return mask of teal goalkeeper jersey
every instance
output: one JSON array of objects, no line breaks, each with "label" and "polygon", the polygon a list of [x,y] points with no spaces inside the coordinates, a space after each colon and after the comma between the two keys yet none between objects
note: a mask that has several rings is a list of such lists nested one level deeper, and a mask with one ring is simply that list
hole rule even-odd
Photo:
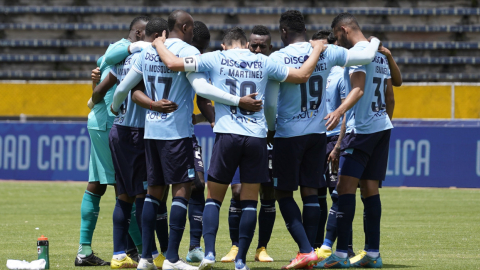
[{"label": "teal goalkeeper jersey", "polygon": [[[278,100],[278,108],[275,137],[284,138],[314,134],[326,133],[325,120],[326,113],[325,102],[325,88],[330,71],[333,66],[343,66],[346,64],[348,52],[346,49],[333,45],[328,45],[327,49],[320,55],[314,71],[309,79],[307,83],[297,84],[284,82],[280,84],[280,90]],[[309,42],[299,42],[290,45],[278,51],[271,54],[269,58],[280,64],[299,69],[308,58],[313,50]]]},{"label": "teal goalkeeper jersey", "polygon": [[[214,86],[230,94],[242,97],[254,93],[258,93],[256,99],[264,100],[264,97],[268,80],[283,81],[288,77],[288,69],[286,66],[277,64],[264,55],[260,54],[255,54],[246,49],[232,49],[224,51],[217,51],[203,54],[197,57],[197,72],[209,72]],[[267,129],[265,117],[263,109],[259,112],[251,112],[235,106],[228,106],[217,102],[215,105],[215,126],[213,130],[216,133],[224,133],[235,134],[254,137],[265,138]]]},{"label": "teal goalkeeper jersey", "polygon": [[[115,116],[111,113],[109,108],[113,100],[113,96],[116,88],[116,84],[113,87],[109,89],[103,99],[93,107],[88,116],[87,128],[89,129],[105,131],[111,127],[114,121]],[[129,54],[125,55],[125,49],[128,53],[128,46],[132,43],[126,39],[122,39],[115,43],[110,45],[102,58],[101,57],[97,63],[97,66],[100,67],[101,75],[101,82],[109,74],[112,67],[112,65],[107,64],[107,62],[115,64],[121,61]],[[122,55],[126,56],[120,59]],[[112,63],[116,61],[118,62]]]}]

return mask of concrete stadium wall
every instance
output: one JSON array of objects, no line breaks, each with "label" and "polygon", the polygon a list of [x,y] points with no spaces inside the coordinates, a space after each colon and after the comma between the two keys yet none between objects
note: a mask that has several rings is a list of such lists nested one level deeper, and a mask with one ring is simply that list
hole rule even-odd
[{"label": "concrete stadium wall", "polygon": [[[92,93],[91,83],[84,81],[60,82],[44,81],[13,81],[9,82],[0,82],[0,116],[18,116],[22,114],[31,117],[87,117],[89,110],[86,104]],[[480,84],[444,84],[405,84],[401,87],[394,89],[396,104],[394,118],[453,119],[480,119]],[[200,112],[195,105],[195,114]]]}]

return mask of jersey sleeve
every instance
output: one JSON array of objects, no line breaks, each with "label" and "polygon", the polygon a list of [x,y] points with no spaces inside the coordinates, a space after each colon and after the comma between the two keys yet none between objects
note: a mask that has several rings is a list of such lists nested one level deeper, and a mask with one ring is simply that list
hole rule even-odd
[{"label": "jersey sleeve", "polygon": [[197,64],[196,68],[196,72],[207,72],[213,70],[213,68],[217,65],[219,65],[218,56],[219,51],[214,51],[216,52],[211,52],[199,55],[196,56]]},{"label": "jersey sleeve", "polygon": [[343,76],[340,76],[339,80],[338,81],[337,88],[339,92],[340,96],[341,99],[345,99],[347,95],[346,94],[346,89],[344,80]]},{"label": "jersey sleeve", "polygon": [[361,72],[366,73],[366,67],[364,66],[351,66],[349,69],[349,73],[350,75],[356,72]]},{"label": "jersey sleeve", "polygon": [[179,56],[181,58],[195,55],[199,55],[200,53],[198,49],[193,46],[190,46],[186,47],[180,51]]},{"label": "jersey sleeve", "polygon": [[328,45],[326,50],[325,53],[326,53],[329,60],[337,66],[345,66],[348,56],[348,50],[344,48],[334,45]]},{"label": "jersey sleeve", "polygon": [[134,63],[132,67],[132,71],[133,70],[140,74],[143,74],[142,59],[144,58],[146,51],[147,50],[142,50],[142,52],[138,53],[132,57],[132,61],[134,61]]},{"label": "jersey sleeve", "polygon": [[266,67],[268,74],[269,79],[275,80],[276,81],[283,82],[287,79],[289,72],[289,70],[287,66],[279,64],[269,58],[267,58],[265,62]]},{"label": "jersey sleeve", "polygon": [[106,50],[108,51],[105,55],[105,63],[108,65],[114,65],[120,62],[130,55],[128,48],[130,44],[130,42],[118,42],[114,44],[113,45],[110,50]]}]

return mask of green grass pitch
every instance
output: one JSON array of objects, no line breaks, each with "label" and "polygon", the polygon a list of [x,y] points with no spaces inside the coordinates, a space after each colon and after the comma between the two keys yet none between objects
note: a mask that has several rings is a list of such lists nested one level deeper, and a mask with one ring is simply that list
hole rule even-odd
[{"label": "green grass pitch", "polygon": [[[385,268],[410,269],[480,269],[480,190],[454,189],[432,189],[382,188],[381,193],[382,203],[381,252]],[[74,260],[78,246],[80,218],[80,204],[87,183],[69,182],[18,182],[2,181],[0,187],[0,269],[6,269],[6,259],[15,259],[31,261],[37,259],[36,240],[42,234],[48,237],[50,242],[50,269],[74,269]],[[253,262],[257,240],[257,234],[254,238],[247,257],[248,265],[251,269],[278,269],[296,255],[297,247],[287,231],[281,213],[277,210],[277,217],[268,252],[276,261],[271,263],[259,263]],[[92,246],[97,255],[106,260],[110,260],[112,255],[112,213],[115,201],[113,188],[109,188],[101,202],[101,208]],[[217,260],[229,252],[230,244],[227,220],[230,195],[229,190],[221,209],[220,224],[217,240]],[[358,197],[353,230],[355,251],[363,248],[362,204]],[[189,236],[187,224],[179,255],[185,259],[188,248]],[[235,269],[233,264],[217,263],[214,269]],[[297,191],[296,198],[301,208],[301,201]]]}]

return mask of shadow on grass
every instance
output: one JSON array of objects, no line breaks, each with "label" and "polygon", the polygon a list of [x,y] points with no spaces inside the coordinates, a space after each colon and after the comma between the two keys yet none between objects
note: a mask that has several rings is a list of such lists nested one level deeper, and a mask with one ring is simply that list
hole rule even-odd
[{"label": "shadow on grass", "polygon": [[[414,268],[419,266],[406,265],[392,264],[391,264],[383,264],[383,268],[391,269],[398,268]],[[279,269],[279,267],[277,266],[271,265],[273,266],[269,267],[266,265],[261,267],[255,266],[251,266],[251,269],[260,270],[266,270]],[[231,267],[227,267],[227,265],[223,266],[225,265],[219,264],[218,267],[216,263],[215,268],[217,270],[230,270],[233,268]],[[275,262],[279,262],[282,260],[278,260]]]}]

